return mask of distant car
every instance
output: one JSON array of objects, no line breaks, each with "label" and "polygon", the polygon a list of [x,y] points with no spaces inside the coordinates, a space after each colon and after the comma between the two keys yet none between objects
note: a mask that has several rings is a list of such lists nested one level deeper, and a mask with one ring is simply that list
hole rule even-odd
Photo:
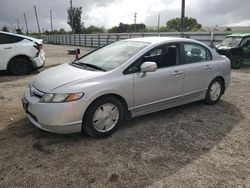
[{"label": "distant car", "polygon": [[250,61],[250,33],[237,33],[230,35],[226,36],[222,43],[218,45],[215,46],[216,49],[219,54],[227,56],[231,61],[231,67],[237,69],[238,69],[241,67],[242,63],[246,61]]},{"label": "distant car", "polygon": [[35,125],[41,129],[57,133],[72,133],[84,131],[90,135],[96,137],[100,137],[109,135],[121,124],[124,119],[150,113],[199,100],[204,100],[209,104],[214,104],[218,102],[221,96],[229,85],[231,68],[229,59],[224,56],[219,55],[217,52],[201,42],[189,39],[161,37],[151,37],[147,38],[139,38],[124,40],[111,44],[84,56],[75,61],[49,69],[39,74],[30,84],[25,91],[23,99],[23,106],[30,121]]},{"label": "distant car", "polygon": [[0,31],[0,70],[8,70],[10,74],[17,75],[22,75],[29,74],[33,69],[37,69],[43,66],[45,62],[45,54],[42,48],[43,48],[43,44],[41,39],[36,39],[34,38],[21,35],[10,33]]}]

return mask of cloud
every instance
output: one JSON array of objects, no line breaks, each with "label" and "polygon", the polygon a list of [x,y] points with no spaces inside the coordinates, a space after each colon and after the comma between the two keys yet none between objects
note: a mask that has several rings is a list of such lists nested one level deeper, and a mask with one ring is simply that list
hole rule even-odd
[{"label": "cloud", "polygon": [[[107,28],[117,25],[121,22],[126,23],[133,23],[134,21],[133,13],[137,11],[137,23],[144,23],[149,26],[156,26],[159,13],[161,16],[161,25],[164,25],[168,20],[176,17],[180,17],[181,0],[101,0],[72,0],[74,6],[82,6],[83,8],[82,20],[86,26],[92,25],[103,26]],[[69,0],[60,0],[55,1],[47,0],[1,0],[0,13],[0,28],[5,25],[17,27],[17,19],[18,17],[21,27],[25,29],[25,24],[23,14],[26,14],[29,29],[33,31],[37,31],[37,25],[33,6],[36,5],[41,29],[50,30],[50,8],[53,12],[53,23],[55,29],[64,28],[69,31],[70,29],[66,22],[67,18],[67,9],[69,6]],[[249,12],[250,8],[250,0],[199,0],[186,0],[186,16],[190,16],[195,18],[204,26],[227,25],[235,26],[244,25],[250,25],[250,16]]]}]

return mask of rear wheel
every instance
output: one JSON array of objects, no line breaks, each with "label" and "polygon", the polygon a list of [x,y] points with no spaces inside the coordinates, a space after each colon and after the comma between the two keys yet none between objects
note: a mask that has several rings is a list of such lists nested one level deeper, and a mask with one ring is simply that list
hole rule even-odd
[{"label": "rear wheel", "polygon": [[28,58],[24,57],[17,57],[13,59],[9,62],[9,64],[8,69],[11,74],[16,75],[25,75],[29,74],[32,70],[32,66],[30,60]]},{"label": "rear wheel", "polygon": [[111,96],[106,96],[108,97],[103,97],[99,99],[98,99],[91,104],[87,110],[83,119],[83,131],[84,131],[89,135],[93,137],[104,137],[109,135],[113,133],[119,126],[122,122],[124,118],[124,109],[122,103],[117,99]]},{"label": "rear wheel", "polygon": [[223,83],[221,79],[219,78],[217,78],[213,80],[209,85],[206,95],[206,100],[205,98],[206,103],[210,105],[218,103],[223,92]]}]

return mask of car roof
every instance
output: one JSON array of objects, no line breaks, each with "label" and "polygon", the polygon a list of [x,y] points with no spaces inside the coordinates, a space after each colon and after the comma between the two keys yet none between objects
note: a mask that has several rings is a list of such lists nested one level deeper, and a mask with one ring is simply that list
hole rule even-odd
[{"label": "car roof", "polygon": [[191,39],[184,38],[174,37],[142,37],[140,38],[132,38],[124,40],[126,41],[132,41],[145,42],[153,44],[158,44],[166,42],[194,42],[199,43],[201,42]]},{"label": "car roof", "polygon": [[32,37],[27,36],[14,33],[7,32],[1,31],[0,32],[1,33],[11,35],[20,37],[33,41],[40,43],[44,40],[41,39],[37,39]]},{"label": "car roof", "polygon": [[236,33],[232,34],[227,36],[228,37],[246,37],[250,36],[250,33]]}]

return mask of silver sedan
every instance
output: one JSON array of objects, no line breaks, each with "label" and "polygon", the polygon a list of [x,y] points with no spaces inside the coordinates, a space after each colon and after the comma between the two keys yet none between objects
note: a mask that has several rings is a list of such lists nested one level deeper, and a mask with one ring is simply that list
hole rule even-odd
[{"label": "silver sedan", "polygon": [[113,43],[90,53],[75,61],[52,68],[45,71],[36,76],[26,89],[22,101],[29,120],[36,126],[44,130],[59,133],[73,133],[83,131],[92,136],[97,137],[101,137],[109,135],[114,132],[125,119],[142,115],[200,100],[205,100],[207,104],[216,104],[229,85],[230,79],[230,61],[225,57],[220,55],[215,51],[206,45],[197,41],[189,39],[161,37],[150,37],[148,38],[138,38],[125,40]]}]

